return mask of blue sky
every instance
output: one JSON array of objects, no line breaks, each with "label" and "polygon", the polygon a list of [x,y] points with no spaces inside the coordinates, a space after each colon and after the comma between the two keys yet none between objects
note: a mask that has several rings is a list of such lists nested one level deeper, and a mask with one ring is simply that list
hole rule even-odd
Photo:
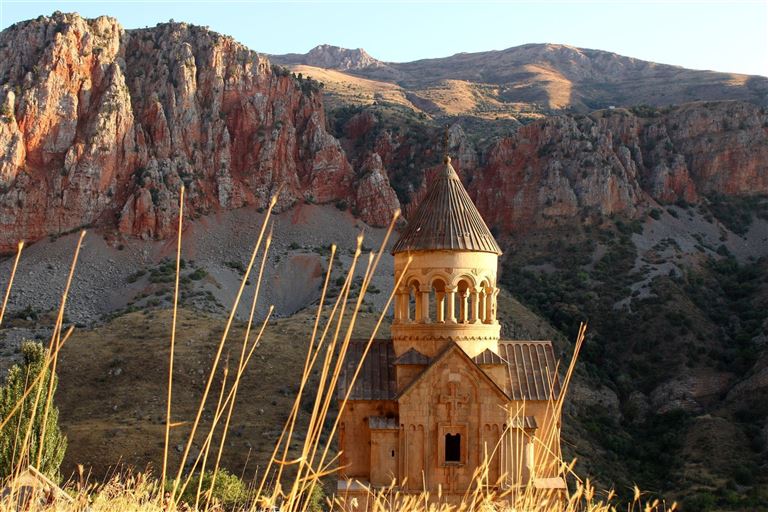
[{"label": "blue sky", "polygon": [[305,52],[318,44],[328,43],[351,48],[363,47],[374,57],[388,61],[403,61],[451,55],[455,53],[502,49],[520,44],[550,42],[606,50],[633,57],[692,68],[768,75],[768,0],[734,0],[729,2],[672,0],[620,1],[550,1],[528,2],[511,0],[479,1],[348,0],[332,2],[316,0],[234,0],[214,1],[86,0],[74,1],[0,0],[0,26],[4,28],[15,22],[59,10],[67,12],[74,11],[88,17],[104,14],[116,17],[126,28],[150,26],[171,19],[209,26],[214,30],[231,35],[254,50],[269,53]]}]

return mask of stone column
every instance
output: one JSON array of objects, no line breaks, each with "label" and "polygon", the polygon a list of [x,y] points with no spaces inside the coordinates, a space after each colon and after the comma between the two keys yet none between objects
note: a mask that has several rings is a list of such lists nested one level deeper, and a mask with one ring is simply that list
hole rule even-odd
[{"label": "stone column", "polygon": [[431,286],[427,285],[423,285],[420,287],[421,299],[421,316],[420,321],[424,323],[430,323],[430,314],[429,310],[430,304],[430,300]]},{"label": "stone column", "polygon": [[456,323],[457,321],[455,313],[455,304],[456,286],[445,286],[445,298],[447,302],[446,321],[449,323]]},{"label": "stone column", "polygon": [[477,294],[478,296],[478,307],[476,315],[477,319],[477,323],[484,323],[486,315],[486,303],[485,288],[481,286],[478,290]]},{"label": "stone column", "polygon": [[493,315],[493,305],[495,301],[495,291],[492,286],[487,286],[485,292],[485,300],[484,323],[490,324],[494,322]]},{"label": "stone column", "polygon": [[477,323],[479,317],[478,313],[479,305],[479,292],[477,288],[472,290],[471,295],[472,306],[471,311],[470,323]]}]

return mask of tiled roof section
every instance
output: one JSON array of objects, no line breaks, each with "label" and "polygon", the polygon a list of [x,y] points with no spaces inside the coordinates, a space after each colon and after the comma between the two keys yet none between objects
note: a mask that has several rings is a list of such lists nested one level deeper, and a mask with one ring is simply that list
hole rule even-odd
[{"label": "tiled roof section", "polygon": [[395,365],[429,365],[430,359],[425,355],[413,348],[411,348],[406,352],[396,359],[394,362]]},{"label": "tiled roof section", "polygon": [[545,341],[499,341],[499,350],[501,357],[507,360],[510,380],[510,392],[512,400],[543,400],[556,399],[560,393],[560,383],[556,369],[557,364],[551,342]]},{"label": "tiled roof section", "polygon": [[517,416],[512,418],[510,427],[520,429],[537,429],[538,427],[536,420],[534,416]]},{"label": "tiled roof section", "polygon": [[[370,349],[363,363],[350,395],[350,400],[393,400],[396,394],[396,377],[394,369],[395,356],[391,339],[381,339],[372,341]],[[338,383],[337,396],[342,400],[347,392],[349,384],[360,361],[368,340],[360,340],[352,339],[350,343],[346,357]]]},{"label": "tiled roof section", "polygon": [[473,359],[474,362],[479,365],[503,365],[508,363],[504,360],[497,354],[493,352],[488,348],[481,353],[475,356]]},{"label": "tiled roof section", "polygon": [[369,429],[374,430],[395,430],[399,429],[399,423],[397,418],[393,418],[378,416],[370,416],[368,419],[368,423]]},{"label": "tiled roof section", "polygon": [[444,249],[486,252],[501,254],[501,250],[495,240],[450,163],[450,158],[446,157],[445,169],[436,178],[398,241],[393,248],[393,253],[412,251]]}]

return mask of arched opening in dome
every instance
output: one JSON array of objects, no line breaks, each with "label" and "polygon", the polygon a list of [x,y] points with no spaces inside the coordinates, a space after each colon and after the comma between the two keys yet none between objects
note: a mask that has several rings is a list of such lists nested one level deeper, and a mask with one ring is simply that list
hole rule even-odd
[{"label": "arched opening in dome", "polygon": [[467,278],[463,278],[458,282],[457,289],[457,293],[459,305],[457,318],[459,323],[469,323],[473,317],[472,311],[473,305],[472,295],[473,291],[472,283]]},{"label": "arched opening in dome", "polygon": [[437,278],[432,282],[432,291],[434,295],[434,306],[433,317],[435,322],[444,324],[446,316],[446,284],[444,280]]},{"label": "arched opening in dome", "polygon": [[478,312],[477,319],[482,323],[488,323],[488,298],[487,291],[488,285],[487,281],[483,280],[480,284],[478,295]]},{"label": "arched opening in dome", "polygon": [[420,285],[419,281],[414,279],[409,282],[408,287],[408,303],[406,321],[417,322],[421,321],[421,304],[422,298],[420,292]]}]

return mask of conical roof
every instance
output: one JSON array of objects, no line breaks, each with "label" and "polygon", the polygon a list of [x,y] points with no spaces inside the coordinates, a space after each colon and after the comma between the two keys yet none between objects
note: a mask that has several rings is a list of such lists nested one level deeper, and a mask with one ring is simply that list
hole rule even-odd
[{"label": "conical roof", "polygon": [[502,254],[500,249],[481,216],[462,184],[450,162],[450,157],[446,156],[444,169],[434,182],[393,249],[393,253],[445,249],[484,252]]}]

